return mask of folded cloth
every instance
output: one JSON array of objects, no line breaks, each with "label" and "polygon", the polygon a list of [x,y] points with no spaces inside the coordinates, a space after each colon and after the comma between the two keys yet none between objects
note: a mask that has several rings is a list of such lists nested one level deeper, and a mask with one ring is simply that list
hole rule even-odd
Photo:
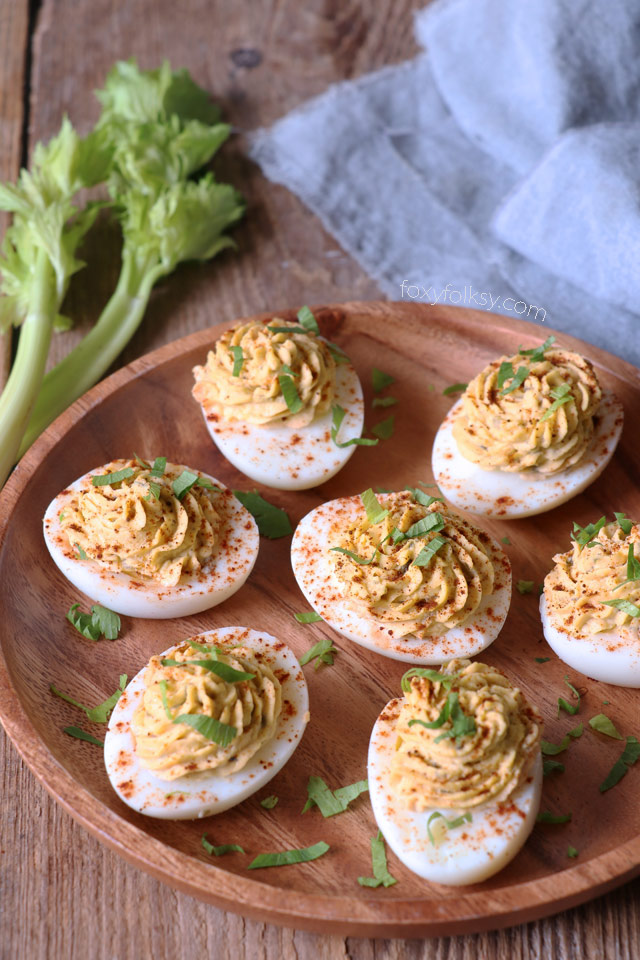
[{"label": "folded cloth", "polygon": [[501,0],[440,0],[416,16],[416,31],[429,53],[351,82],[339,84],[252,137],[251,153],[268,177],[296,192],[391,298],[462,303],[531,318],[586,339],[640,365],[640,271],[634,270],[640,241],[640,202],[633,176],[640,147],[640,106],[632,96],[640,85],[640,10],[621,0],[531,0],[522,6]]}]

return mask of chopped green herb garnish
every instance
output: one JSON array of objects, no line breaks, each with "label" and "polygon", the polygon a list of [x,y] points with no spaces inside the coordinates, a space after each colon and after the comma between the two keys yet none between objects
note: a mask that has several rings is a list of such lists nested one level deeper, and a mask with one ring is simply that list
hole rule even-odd
[{"label": "chopped green herb garnish", "polygon": [[446,396],[458,393],[463,392],[467,389],[469,383],[456,383],[451,385],[450,385],[443,389],[442,393]]},{"label": "chopped green herb garnish", "polygon": [[442,497],[434,497],[427,494],[423,491],[417,488],[406,487],[407,491],[411,493],[416,502],[426,507],[430,507],[435,502],[444,502]]},{"label": "chopped green herb garnish", "polygon": [[291,414],[295,414],[301,411],[304,405],[301,399],[291,376],[284,374],[279,374],[277,378],[284,400]]},{"label": "chopped green herb garnish", "polygon": [[358,445],[371,446],[379,444],[379,439],[371,439],[359,437],[353,438],[346,441],[340,441],[337,439],[339,431],[347,411],[337,404],[332,407],[332,416],[331,439],[340,449],[352,445]]},{"label": "chopped green herb garnish", "polygon": [[564,772],[565,768],[564,764],[558,761],[551,759],[544,758],[543,761],[543,776],[547,776],[551,773],[555,771]]},{"label": "chopped green herb garnish", "polygon": [[572,704],[563,698],[558,698],[558,716],[560,716],[560,711],[563,710],[571,715],[575,715],[579,710],[581,698],[579,691],[570,683],[566,675],[563,680],[569,689],[577,699],[577,704]]},{"label": "chopped green herb garnish", "polygon": [[202,836],[201,841],[202,846],[209,855],[220,856],[232,852],[245,853],[244,849],[240,846],[236,844],[213,845],[207,840],[206,834]]},{"label": "chopped green herb garnish", "polygon": [[534,588],[534,581],[524,580],[518,580],[516,586],[517,589],[520,594],[523,595],[532,593]]},{"label": "chopped green herb garnish", "polygon": [[155,499],[159,499],[161,491],[161,487],[157,484],[150,481],[149,486],[150,493],[144,497],[145,500],[149,500],[151,495],[153,495]]},{"label": "chopped green herb garnish", "polygon": [[267,501],[257,492],[246,492],[233,490],[233,494],[252,515],[256,521],[260,534],[270,539],[275,539],[293,534],[293,530],[287,513],[282,509],[275,506]]},{"label": "chopped green herb garnish", "polygon": [[571,385],[564,383],[551,389],[550,393],[554,401],[541,417],[540,422],[546,421],[560,406],[573,400],[573,396],[571,390]]},{"label": "chopped green herb garnish", "polygon": [[374,397],[372,401],[372,408],[387,408],[395,405],[398,403],[398,399],[392,396],[385,397]]},{"label": "chopped green herb garnish", "polygon": [[543,663],[548,662],[552,659],[549,657],[538,657],[534,658],[536,663]]},{"label": "chopped green herb garnish", "polygon": [[315,776],[310,776],[307,785],[308,798],[301,812],[304,815],[313,805],[317,805],[323,817],[327,818],[346,811],[350,803],[363,793],[368,791],[368,781],[364,780],[339,788],[332,792],[323,779]]},{"label": "chopped green herb garnish", "polygon": [[506,545],[511,545],[511,542],[508,536],[505,536],[501,538],[501,542]]},{"label": "chopped green herb garnish", "polygon": [[199,714],[184,714],[174,717],[168,704],[167,693],[167,681],[163,679],[157,682],[160,689],[163,706],[167,718],[174,724],[184,723],[192,727],[206,739],[224,748],[232,742],[237,733],[237,728],[221,722],[212,717]]},{"label": "chopped green herb garnish", "polygon": [[295,378],[295,377],[300,376],[287,364],[283,364],[281,368],[281,372]]},{"label": "chopped green herb garnish", "polygon": [[369,523],[374,524],[382,522],[388,515],[389,511],[381,505],[372,489],[370,488],[359,495],[366,512]]},{"label": "chopped green herb garnish", "polygon": [[520,355],[529,357],[531,363],[541,362],[544,358],[544,354],[546,351],[556,340],[555,335],[550,335],[543,344],[536,348],[526,349],[519,348],[518,352]]},{"label": "chopped green herb garnish", "polygon": [[59,514],[58,518],[61,523],[64,520],[65,516],[65,511],[61,511]]},{"label": "chopped green herb garnish", "polygon": [[476,732],[476,725],[474,719],[463,712],[459,704],[459,696],[457,692],[450,692],[448,697],[436,720],[430,722],[412,718],[408,723],[409,727],[418,724],[429,729],[439,729],[449,720],[451,724],[451,729],[444,732],[437,737],[434,742],[436,743],[443,739],[453,739],[457,740]]},{"label": "chopped green herb garnish", "polygon": [[556,815],[548,811],[540,811],[536,818],[536,822],[552,824],[563,824],[571,821],[572,817],[571,813],[560,815]]},{"label": "chopped green herb garnish", "polygon": [[614,516],[625,536],[628,536],[631,532],[633,526],[633,522],[622,512],[614,512]]},{"label": "chopped green herb garnish", "polygon": [[[525,380],[529,372],[528,368],[524,366],[519,367],[514,374],[513,364],[508,361],[503,361],[499,368],[497,384],[503,397],[513,392],[521,386]],[[504,386],[508,379],[512,381],[509,387]]]},{"label": "chopped green herb garnish", "polygon": [[87,555],[83,548],[77,543],[73,543],[77,550],[78,556],[78,557],[83,560],[87,560]]},{"label": "chopped green herb garnish", "polygon": [[434,811],[429,817],[427,821],[427,834],[432,845],[437,848],[441,845],[444,839],[444,834],[439,837],[434,837],[431,825],[434,820],[441,820],[444,831],[455,829],[466,823],[472,822],[472,813],[468,812],[454,819],[448,820],[440,811]]},{"label": "chopped green herb garnish", "polygon": [[234,360],[232,372],[232,377],[239,377],[243,367],[244,361],[244,356],[242,347],[238,345],[230,346],[230,351]]},{"label": "chopped green herb garnish", "polygon": [[160,477],[164,475],[166,469],[167,457],[158,457],[154,459],[154,463],[150,471],[150,475],[156,477]]},{"label": "chopped green herb garnish", "polygon": [[91,480],[92,485],[96,486],[111,485],[118,483],[133,476],[135,473],[135,469],[128,467],[117,471],[103,475],[93,476]]},{"label": "chopped green herb garnish", "polygon": [[566,734],[561,741],[560,744],[557,745],[545,740],[541,740],[541,751],[544,756],[555,756],[566,750],[570,744],[571,740],[569,734]]},{"label": "chopped green herb garnish", "polygon": [[379,393],[388,386],[396,382],[394,377],[374,367],[372,370],[372,385],[374,393]]},{"label": "chopped green herb garnish", "polygon": [[589,724],[591,728],[605,735],[615,739],[621,740],[625,739],[619,732],[611,720],[605,714],[601,713],[589,719]]},{"label": "chopped green herb garnish", "polygon": [[199,733],[206,739],[216,743],[223,748],[229,746],[237,734],[237,729],[233,726],[221,722],[214,718],[200,714],[182,714],[173,719],[174,724],[183,723],[189,725]]},{"label": "chopped green herb garnish", "polygon": [[636,618],[640,617],[640,607],[631,601],[624,599],[614,599],[616,600],[602,601],[603,605],[614,607],[632,618]]},{"label": "chopped green herb garnish", "polygon": [[94,722],[101,723],[106,723],[113,709],[120,698],[126,686],[128,676],[124,674],[119,676],[119,687],[113,694],[100,704],[93,708],[86,710],[88,719]]},{"label": "chopped green herb garnish", "polygon": [[200,478],[198,474],[186,469],[181,472],[181,473],[172,483],[173,492],[178,500],[182,500],[184,497],[196,484],[204,487],[213,488],[213,484],[205,478]]},{"label": "chopped green herb garnish", "polygon": [[384,839],[381,831],[379,830],[376,836],[371,839],[371,853],[373,878],[363,877],[358,877],[358,883],[362,886],[371,887],[375,888],[381,885],[388,887],[395,884],[398,881],[389,873],[388,869]]},{"label": "chopped green herb garnish", "polygon": [[405,672],[401,680],[401,687],[404,692],[409,692],[411,688],[410,682],[412,678],[417,677],[428,679],[432,682],[441,682],[446,689],[450,689],[458,675],[456,674],[445,674],[430,668],[424,668],[414,667]]},{"label": "chopped green herb garnish", "polygon": [[570,858],[576,858],[578,855],[578,850],[574,847],[570,845],[569,845],[567,849],[567,856]]},{"label": "chopped green herb garnish", "polygon": [[571,537],[581,548],[588,547],[592,547],[597,544],[596,538],[601,529],[606,525],[606,517],[602,516],[595,524],[589,523],[583,528],[574,521]]},{"label": "chopped green herb garnish", "polygon": [[386,419],[376,424],[371,428],[371,432],[380,439],[383,440],[389,439],[394,433],[395,416],[391,415]]},{"label": "chopped green herb garnish", "polygon": [[635,764],[640,756],[640,742],[633,736],[626,737],[626,745],[621,755],[599,788],[600,792],[605,792],[617,784],[626,774],[631,766]]},{"label": "chopped green herb garnish", "polygon": [[117,639],[121,626],[121,621],[118,614],[100,605],[92,605],[91,612],[92,620],[104,637],[109,640]]},{"label": "chopped green herb garnish", "polygon": [[314,665],[317,670],[322,662],[333,666],[334,658],[334,654],[338,652],[338,648],[334,646],[332,640],[327,638],[323,638],[298,659],[302,666],[317,658],[318,662]]},{"label": "chopped green herb garnish", "polygon": [[80,728],[75,726],[69,726],[64,728],[63,727],[63,732],[72,737],[91,743],[100,747],[104,747],[104,742],[94,737]]},{"label": "chopped green herb garnish", "polygon": [[260,805],[265,809],[271,810],[277,805],[279,798],[275,795],[271,795],[264,798],[260,801]]},{"label": "chopped green herb garnish", "polygon": [[295,613],[294,616],[297,622],[304,624],[306,624],[323,621],[323,618],[319,614],[312,610],[311,611],[307,611]]},{"label": "chopped green herb garnish", "polygon": [[307,332],[311,332],[317,335],[320,333],[318,324],[314,315],[308,306],[304,305],[297,313],[297,318],[301,325]]},{"label": "chopped green herb garnish", "polygon": [[183,667],[191,665],[200,667],[218,676],[226,682],[232,683],[236,683],[250,680],[255,678],[255,674],[240,671],[225,663],[217,660],[204,660],[180,661],[170,658],[166,658],[161,661],[162,666],[177,667]]},{"label": "chopped green herb garnish", "polygon": [[141,458],[134,451],[134,459],[142,469],[150,469],[150,464]]},{"label": "chopped green herb garnish", "polygon": [[578,726],[569,730],[568,734],[571,738],[576,739],[581,737],[584,729],[584,725],[581,721]]},{"label": "chopped green herb garnish", "polygon": [[626,576],[626,580],[614,588],[614,592],[629,583],[640,580],[640,561],[635,557],[634,548],[634,544],[629,544],[628,549]]},{"label": "chopped green herb garnish", "polygon": [[79,604],[77,603],[72,605],[66,615],[66,617],[76,630],[88,639],[98,641],[101,634],[101,630],[91,614],[84,613],[79,610]]},{"label": "chopped green herb garnish", "polygon": [[299,863],[312,861],[322,856],[328,852],[330,848],[323,840],[309,847],[272,853],[266,853],[260,854],[249,864],[248,869],[252,869],[290,865]]},{"label": "chopped green herb garnish", "polygon": [[447,538],[438,534],[432,538],[430,542],[423,547],[420,552],[413,561],[412,565],[423,566],[427,566],[435,554],[448,542]]},{"label": "chopped green herb garnish", "polygon": [[411,525],[403,535],[403,539],[408,539],[422,536],[427,533],[432,532],[437,533],[441,531],[445,525],[445,520],[442,514],[438,512],[434,512]]},{"label": "chopped green herb garnish", "polygon": [[105,701],[93,708],[89,708],[80,703],[67,694],[59,690],[51,683],[50,690],[55,695],[81,710],[85,712],[89,720],[100,723],[106,723],[113,708],[119,699],[126,685],[128,675],[124,674],[119,677],[119,688]]},{"label": "chopped green herb garnish", "polygon": [[347,556],[359,565],[370,565],[375,559],[378,553],[378,549],[375,549],[371,557],[367,560],[358,556],[357,554],[345,548],[338,547],[329,548],[331,552],[338,552]]}]

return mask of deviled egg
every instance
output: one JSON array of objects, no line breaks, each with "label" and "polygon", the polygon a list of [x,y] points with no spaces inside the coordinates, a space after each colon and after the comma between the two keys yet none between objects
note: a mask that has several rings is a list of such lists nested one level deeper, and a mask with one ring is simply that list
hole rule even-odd
[{"label": "deviled egg", "polygon": [[601,474],[613,455],[622,430],[623,408],[613,393],[602,389],[592,363],[578,354],[553,346],[553,335],[539,347],[493,361],[471,381],[438,430],[433,446],[432,461],[434,476],[442,492],[453,505],[476,514],[509,518],[525,517],[550,510],[581,492]]},{"label": "deviled egg", "polygon": [[206,425],[214,442],[226,458],[239,470],[257,482],[279,489],[299,490],[317,486],[335,475],[352,456],[364,425],[364,405],[361,385],[355,370],[342,353],[319,336],[317,324],[307,307],[299,313],[304,325],[278,319],[241,322],[225,332],[209,353],[205,364],[194,368],[195,384],[192,395],[201,405]]},{"label": "deviled egg", "polygon": [[293,569],[298,585],[315,611],[332,627],[347,638],[385,656],[414,663],[439,664],[454,657],[475,655],[487,647],[497,636],[507,616],[511,595],[511,571],[508,558],[494,539],[421,490],[409,490],[376,496],[371,489],[358,496],[332,500],[314,509],[301,520],[293,536],[291,555]]},{"label": "deviled egg", "polygon": [[390,848],[409,869],[430,882],[453,885],[479,883],[499,871],[518,853],[534,827],[540,802],[542,778],[540,743],[542,718],[499,669],[464,659],[452,661],[438,671],[413,668],[402,679],[404,697],[391,700],[381,712],[371,735],[368,760],[368,780],[374,817]]},{"label": "deviled egg", "polygon": [[228,598],[244,584],[257,558],[259,543],[258,528],[252,516],[223,484],[208,475],[156,458],[153,465],[140,460],[117,460],[88,473],[63,490],[50,504],[44,516],[44,538],[53,560],[70,582],[93,600],[118,613],[142,618],[167,618],[187,616],[215,606]]},{"label": "deviled egg", "polygon": [[640,526],[618,512],[614,521],[607,523],[605,516],[583,528],[575,524],[573,548],[554,557],[554,567],[546,577],[540,607],[545,639],[560,658],[571,667],[589,677],[621,686],[640,687]]},{"label": "deviled egg", "polygon": [[149,816],[168,819],[192,819],[220,813],[246,799],[269,782],[290,758],[302,737],[309,718],[307,689],[302,670],[291,649],[271,635],[242,627],[227,627],[205,632],[154,656],[127,686],[112,712],[105,740],[104,754],[107,773],[115,791],[130,808]]}]

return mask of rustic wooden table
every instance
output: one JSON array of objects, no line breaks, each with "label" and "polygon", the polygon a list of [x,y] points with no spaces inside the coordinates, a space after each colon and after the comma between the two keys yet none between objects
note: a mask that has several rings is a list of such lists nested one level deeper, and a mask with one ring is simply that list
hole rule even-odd
[{"label": "rustic wooden table", "polygon": [[[242,132],[271,122],[327,85],[414,55],[412,12],[421,0],[310,0],[303,5],[291,0],[182,0],[131,0],[121,3],[98,0],[0,0],[0,179],[13,179],[36,142],[54,135],[65,110],[79,129],[86,129],[97,116],[97,105],[91,95],[115,60],[135,56],[145,69],[168,58],[174,67],[187,66],[200,84],[211,90],[239,134],[224,148],[216,168],[221,179],[234,183],[248,199],[247,217],[234,233],[240,249],[207,265],[183,267],[156,292],[142,327],[121,359],[122,363],[193,330],[269,307],[382,297],[378,288],[323,230],[315,217],[290,193],[267,182],[245,155]],[[406,958],[514,960],[596,958],[631,960],[640,956],[640,882],[632,883],[596,901],[553,918],[496,933],[423,941],[344,939],[275,928],[223,912],[171,890],[126,864],[85,832],[49,798],[0,731],[0,761],[3,816],[0,825],[0,957],[34,960],[52,957],[139,958],[151,952],[157,960],[192,957],[277,958],[351,958],[355,960]],[[76,331],[56,337],[51,360],[58,360],[93,321],[113,285],[118,268],[118,234],[108,227],[97,230],[84,255],[92,269],[77,275],[66,311],[78,319]],[[9,351],[0,341],[0,383],[8,365]]]}]

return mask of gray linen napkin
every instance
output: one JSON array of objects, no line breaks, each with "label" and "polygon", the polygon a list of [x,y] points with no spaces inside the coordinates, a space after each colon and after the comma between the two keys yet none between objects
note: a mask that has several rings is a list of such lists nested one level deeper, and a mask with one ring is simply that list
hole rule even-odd
[{"label": "gray linen napkin", "polygon": [[640,365],[640,272],[636,268],[640,252],[640,25],[640,8],[629,0],[529,0],[525,5],[499,0],[440,0],[416,16],[416,31],[428,54],[333,88],[252,137],[252,154],[268,177],[296,192],[391,298],[460,303],[526,317],[582,337]]}]

